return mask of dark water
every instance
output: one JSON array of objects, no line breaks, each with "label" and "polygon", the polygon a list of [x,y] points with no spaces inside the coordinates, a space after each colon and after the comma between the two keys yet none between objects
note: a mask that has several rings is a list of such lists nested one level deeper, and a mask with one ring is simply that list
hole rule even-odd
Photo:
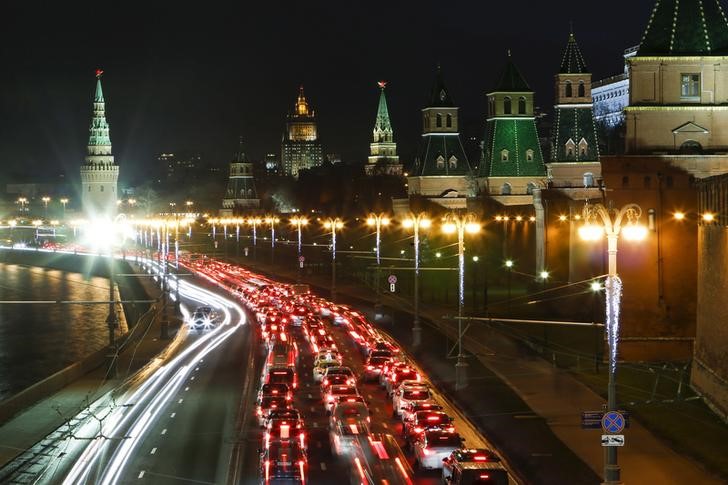
[{"label": "dark water", "polygon": [[[108,305],[92,304],[0,304],[0,400],[5,399],[34,383],[58,371],[85,356],[104,347],[108,338],[106,323]],[[86,277],[79,273],[69,273],[52,269],[0,263],[0,300],[108,300],[108,280],[97,277]]]}]

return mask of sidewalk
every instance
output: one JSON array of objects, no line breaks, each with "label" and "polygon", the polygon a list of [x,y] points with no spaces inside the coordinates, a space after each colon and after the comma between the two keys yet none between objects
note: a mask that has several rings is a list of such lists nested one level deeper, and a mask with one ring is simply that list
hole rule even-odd
[{"label": "sidewalk", "polygon": [[[128,377],[152,360],[170,344],[171,340],[160,340],[160,332],[159,319],[151,316],[140,323],[132,331],[141,332],[122,346],[117,361],[117,378],[105,380],[107,365],[103,365],[50,396],[21,412],[0,426],[0,468],[43,439],[92,402],[120,384]],[[180,326],[179,320],[175,319],[172,305],[167,305],[170,327],[170,337],[174,338],[175,334]],[[150,296],[155,297],[160,293],[154,282],[140,278],[140,282],[145,288]]]},{"label": "sidewalk", "polygon": [[[580,419],[582,411],[598,411],[606,401],[566,371],[559,369],[508,337],[484,325],[471,327],[464,338],[465,349],[518,395],[536,415],[544,420],[553,434],[598,475],[603,476],[603,457],[599,430],[581,430]],[[633,419],[629,430],[625,430],[626,447],[619,449],[619,462],[622,469],[622,480],[628,484],[656,483],[663,484],[682,484],[686,483],[719,484],[723,482],[709,473],[698,463],[676,452]],[[451,338],[457,335],[457,322],[442,320],[442,316],[451,313],[453,309],[421,304],[420,310],[424,325],[433,324]],[[372,303],[376,295],[366,287],[344,283],[336,286],[338,294],[351,296]],[[385,294],[381,299],[384,305],[410,315],[405,326],[405,338],[411,322],[411,301]],[[330,289],[330,283],[327,277],[306,277],[307,282],[323,289]],[[291,280],[297,279],[297,272],[275,269],[276,274]],[[472,356],[469,375],[473,384],[485,376],[477,375]],[[507,419],[529,420],[533,417],[514,411]],[[269,267],[243,260],[244,264],[269,273]],[[393,327],[399,327],[400,318]]]}]

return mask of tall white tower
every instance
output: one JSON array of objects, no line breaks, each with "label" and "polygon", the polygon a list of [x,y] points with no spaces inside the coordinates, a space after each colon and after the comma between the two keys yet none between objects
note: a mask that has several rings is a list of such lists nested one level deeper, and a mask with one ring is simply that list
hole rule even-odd
[{"label": "tall white tower", "polygon": [[119,168],[114,162],[108,124],[105,115],[105,102],[102,89],[101,80],[102,70],[98,69],[95,74],[97,79],[93,107],[93,115],[90,126],[87,154],[80,170],[82,191],[81,198],[85,216],[89,218],[111,217],[115,216],[117,205],[117,187]]}]

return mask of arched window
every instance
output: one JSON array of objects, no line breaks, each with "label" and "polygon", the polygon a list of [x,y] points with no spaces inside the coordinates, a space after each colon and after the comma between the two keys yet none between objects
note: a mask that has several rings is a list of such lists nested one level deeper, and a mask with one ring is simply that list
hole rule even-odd
[{"label": "arched window", "polygon": [[567,97],[569,98],[573,96],[572,89],[572,85],[571,81],[566,81],[565,88],[565,97]]},{"label": "arched window", "polygon": [[508,183],[504,183],[501,188],[501,195],[510,195],[511,193],[511,185]]},{"label": "arched window", "polygon": [[450,169],[456,169],[457,167],[458,160],[455,156],[451,156],[449,160],[448,161],[448,165]]},{"label": "arched window", "polygon": [[512,114],[511,98],[509,97],[505,97],[504,100],[504,114]]},{"label": "arched window", "polygon": [[583,183],[585,187],[590,187],[594,186],[594,180],[593,173],[589,172],[587,172],[583,174]]},{"label": "arched window", "polygon": [[445,160],[443,156],[441,155],[437,157],[436,162],[436,168],[439,169],[444,169],[445,165]]},{"label": "arched window", "polygon": [[451,114],[447,114],[446,117],[446,127],[451,128],[452,126],[452,118]]},{"label": "arched window", "polygon": [[578,97],[582,98],[585,97],[585,85],[583,81],[579,81],[578,92]]},{"label": "arched window", "polygon": [[579,143],[579,157],[582,158],[587,158],[588,142],[583,138],[582,137]]},{"label": "arched window", "polygon": [[495,115],[495,102],[493,97],[490,97],[488,101],[489,103],[489,115],[491,116]]},{"label": "arched window", "polygon": [[442,117],[440,113],[436,114],[436,127],[440,128],[441,126],[442,128]]},{"label": "arched window", "polygon": [[509,152],[507,149],[503,149],[502,151],[501,149],[501,161],[508,161],[509,159]]},{"label": "arched window", "polygon": [[534,157],[534,151],[531,149],[527,149],[526,152],[526,160],[529,161],[533,161]]},{"label": "arched window", "polygon": [[573,139],[569,138],[565,144],[565,149],[566,157],[570,159],[575,157],[573,156],[575,156],[576,145],[573,140]]},{"label": "arched window", "polygon": [[518,107],[518,114],[523,115],[527,114],[526,113],[526,98],[522,96],[520,98],[519,96]]}]

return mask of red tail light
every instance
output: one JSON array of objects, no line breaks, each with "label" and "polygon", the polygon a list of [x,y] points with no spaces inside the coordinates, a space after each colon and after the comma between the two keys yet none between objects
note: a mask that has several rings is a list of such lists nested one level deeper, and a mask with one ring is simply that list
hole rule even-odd
[{"label": "red tail light", "polygon": [[476,455],[475,457],[474,455],[474,460],[477,461],[487,461],[487,457],[485,456],[480,455]]},{"label": "red tail light", "polygon": [[488,474],[480,474],[479,477],[481,479],[488,479],[490,478]]},{"label": "red tail light", "polygon": [[424,455],[428,456],[434,453],[433,451],[427,448],[424,448],[423,451]]}]

